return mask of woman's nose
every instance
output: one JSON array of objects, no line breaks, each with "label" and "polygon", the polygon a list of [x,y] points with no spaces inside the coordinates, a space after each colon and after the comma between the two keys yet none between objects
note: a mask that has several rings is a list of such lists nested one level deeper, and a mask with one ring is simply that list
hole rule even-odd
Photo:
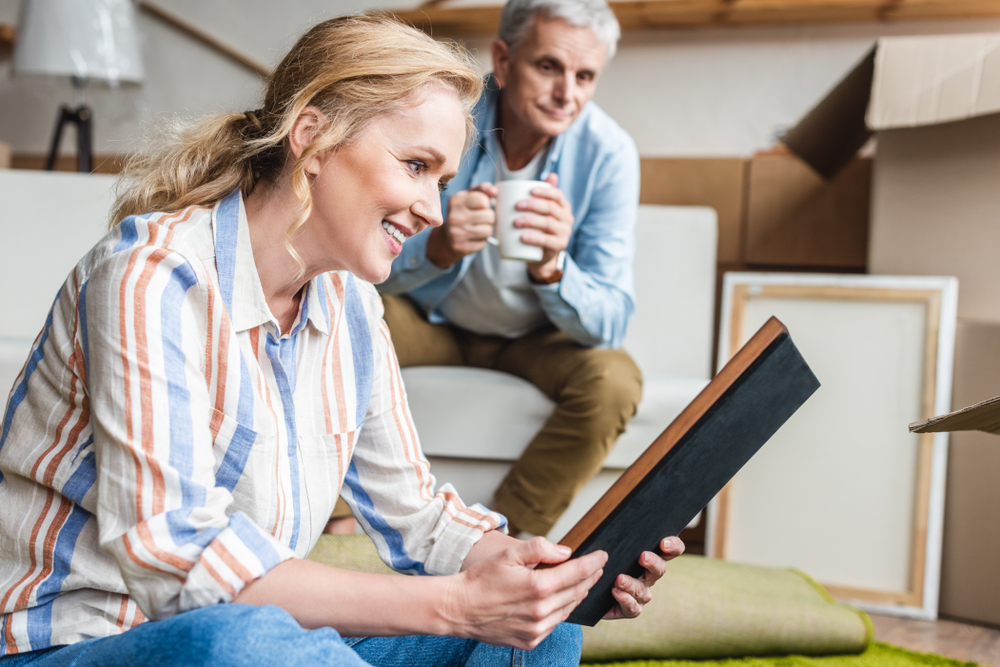
[{"label": "woman's nose", "polygon": [[437,227],[443,224],[442,208],[438,191],[436,189],[433,193],[416,201],[411,207],[411,212],[416,216],[422,219],[425,224],[432,227]]}]

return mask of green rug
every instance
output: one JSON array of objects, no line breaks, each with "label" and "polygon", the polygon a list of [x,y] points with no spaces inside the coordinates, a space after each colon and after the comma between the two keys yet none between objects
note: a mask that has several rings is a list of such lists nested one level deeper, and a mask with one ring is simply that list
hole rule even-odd
[{"label": "green rug", "polygon": [[852,655],[821,656],[823,657],[793,655],[774,657],[756,657],[737,659],[709,660],[663,660],[604,663],[594,663],[580,667],[978,667],[975,663],[959,661],[935,655],[913,652],[874,641],[864,653]]},{"label": "green rug", "polygon": [[[666,574],[654,589],[654,598],[637,620],[600,622],[594,628],[584,628],[583,661],[709,659],[752,656],[860,654],[870,645],[871,627],[867,614],[833,601],[820,586],[799,571],[746,565],[685,555],[670,564]],[[378,573],[392,571],[379,560],[372,541],[364,535],[322,536],[308,558],[341,568]]]}]

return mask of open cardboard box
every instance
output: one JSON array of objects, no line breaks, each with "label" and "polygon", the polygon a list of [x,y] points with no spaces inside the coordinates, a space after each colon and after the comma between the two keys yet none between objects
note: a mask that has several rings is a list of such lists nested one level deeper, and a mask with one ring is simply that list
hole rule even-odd
[{"label": "open cardboard box", "polygon": [[[953,406],[960,407],[996,394],[1000,386],[1000,335],[1000,49],[1000,34],[977,34],[970,35],[885,38],[783,139],[786,145],[825,178],[835,177],[874,133],[877,137],[869,228],[868,271],[880,274],[953,275],[960,279]],[[1000,522],[996,517],[1000,447],[995,436],[963,431],[952,436],[945,517],[940,613],[1000,625]],[[964,412],[959,421],[974,415]]]},{"label": "open cardboard box", "polygon": [[1000,165],[1000,34],[882,38],[857,66],[782,141],[826,179],[835,176],[875,132],[878,144],[874,162],[868,257],[868,272],[883,274],[954,275],[961,281],[958,317],[1000,322],[1000,262],[996,261],[1000,243]]}]

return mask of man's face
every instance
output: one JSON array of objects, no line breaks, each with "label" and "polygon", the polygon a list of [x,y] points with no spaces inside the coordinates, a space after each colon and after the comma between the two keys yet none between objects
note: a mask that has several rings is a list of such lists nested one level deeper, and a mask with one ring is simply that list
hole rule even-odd
[{"label": "man's face", "polygon": [[512,120],[526,130],[553,137],[565,131],[576,118],[594,94],[598,77],[605,63],[607,49],[590,29],[572,26],[562,19],[548,19],[537,15],[532,26],[523,40],[513,52],[501,39],[494,42],[492,49],[495,76],[503,90],[503,103]]}]

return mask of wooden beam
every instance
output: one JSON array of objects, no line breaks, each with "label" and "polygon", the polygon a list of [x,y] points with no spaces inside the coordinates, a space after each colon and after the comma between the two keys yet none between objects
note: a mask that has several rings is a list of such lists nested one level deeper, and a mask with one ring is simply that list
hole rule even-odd
[{"label": "wooden beam", "polygon": [[[610,4],[624,30],[817,23],[1000,17],[1000,1],[996,0],[621,0]],[[416,9],[393,12],[397,16],[429,32],[451,35],[492,35],[497,32],[501,6],[451,7],[428,3]]]},{"label": "wooden beam", "polygon": [[138,0],[137,6],[162,22],[178,30],[264,78],[270,77],[271,68],[248,55],[224,42],[199,26],[190,21],[150,0]]}]

